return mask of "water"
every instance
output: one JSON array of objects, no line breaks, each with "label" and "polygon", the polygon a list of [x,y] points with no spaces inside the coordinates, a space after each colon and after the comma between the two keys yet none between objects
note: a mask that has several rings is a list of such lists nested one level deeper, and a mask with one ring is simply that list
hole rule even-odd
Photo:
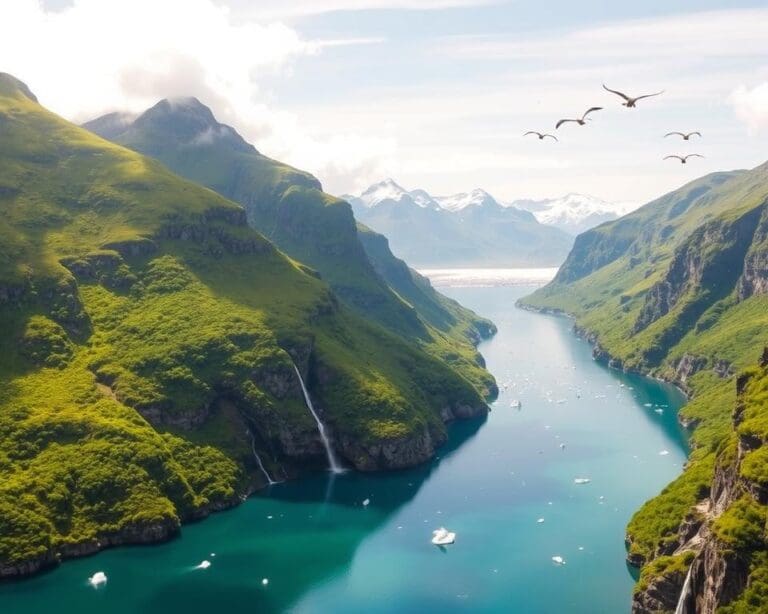
[{"label": "water", "polygon": [[[24,582],[0,585],[0,611],[7,613],[81,613],[258,612],[337,613],[497,612],[595,614],[629,612],[633,581],[624,561],[624,528],[633,511],[680,472],[687,446],[675,416],[682,399],[673,389],[653,381],[611,371],[591,361],[589,345],[572,336],[568,320],[521,311],[512,306],[530,288],[504,287],[446,288],[447,293],[497,322],[499,334],[480,348],[500,384],[515,383],[502,392],[487,419],[456,423],[451,429],[451,440],[433,463],[412,470],[374,475],[323,473],[303,481],[276,485],[237,508],[184,528],[182,537],[166,545],[114,549],[89,558],[67,562],[56,570]],[[429,543],[434,529],[443,526],[457,533],[456,543],[441,550]],[[106,572],[109,582],[95,590],[87,580],[98,571]],[[563,556],[567,565],[554,565],[552,556]],[[211,562],[209,569],[194,569],[203,559]],[[523,401],[521,410],[509,407],[514,398]],[[573,484],[576,477],[590,477],[589,484]]]},{"label": "water", "polygon": [[315,410],[310,396],[299,370],[295,364],[294,368],[300,383],[305,402],[311,414],[316,422],[321,439],[324,446],[330,469],[333,474],[340,474],[343,470],[340,463],[337,459],[334,451],[330,443],[326,433],[325,427]]},{"label": "water", "polygon": [[251,446],[253,455],[261,472],[270,486],[276,483],[270,476],[265,467],[261,459],[256,450],[255,444],[255,440],[252,434],[249,433],[251,440]]},{"label": "water", "polygon": [[687,610],[687,603],[690,592],[690,587],[693,565],[691,565],[687,573],[676,608],[675,614],[686,614]]}]

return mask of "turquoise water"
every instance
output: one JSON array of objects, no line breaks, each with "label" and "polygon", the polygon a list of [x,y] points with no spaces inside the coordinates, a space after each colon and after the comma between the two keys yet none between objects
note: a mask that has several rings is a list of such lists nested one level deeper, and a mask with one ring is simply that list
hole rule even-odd
[{"label": "turquoise water", "polygon": [[[380,475],[321,476],[277,486],[239,507],[183,529],[182,537],[166,545],[114,549],[89,558],[67,562],[55,570],[23,582],[0,585],[0,611],[6,613],[79,612],[142,613],[195,612],[442,612],[601,613],[628,612],[633,580],[624,562],[624,527],[634,510],[679,473],[686,454],[686,440],[675,419],[682,398],[674,389],[650,380],[610,371],[592,361],[588,344],[573,337],[568,320],[514,309],[514,301],[531,290],[522,287],[448,288],[445,292],[496,322],[500,333],[480,349],[503,390],[487,419],[453,425],[450,442],[432,464],[412,470]],[[443,525],[457,533],[456,543],[442,550],[430,544],[431,530]],[[99,570],[108,575],[108,585],[94,590],[86,579]],[[205,558],[213,564],[206,570],[193,568]],[[563,556],[566,566],[554,565],[551,556]],[[573,484],[576,477],[590,477],[589,484]],[[511,399],[522,400],[522,409],[510,408]]]}]

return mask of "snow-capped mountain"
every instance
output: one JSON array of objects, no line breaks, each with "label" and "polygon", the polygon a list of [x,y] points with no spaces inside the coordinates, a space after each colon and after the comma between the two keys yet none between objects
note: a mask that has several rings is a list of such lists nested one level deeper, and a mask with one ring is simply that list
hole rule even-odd
[{"label": "snow-capped mountain", "polygon": [[460,193],[451,196],[435,197],[434,199],[441,208],[453,212],[461,211],[469,207],[497,207],[501,206],[491,195],[482,189],[476,188],[470,192]]},{"label": "snow-capped mountain", "polygon": [[488,266],[505,267],[558,266],[570,250],[573,238],[559,229],[540,224],[531,212],[512,206],[505,206],[484,190],[478,189],[450,196],[434,197],[423,189],[407,190],[389,178],[371,186],[358,196],[343,196],[352,206],[358,220],[387,236],[394,253],[416,266]]},{"label": "snow-capped mountain", "polygon": [[592,196],[574,193],[570,193],[560,198],[537,200],[523,200],[513,201],[511,205],[531,212],[541,224],[554,226],[571,234],[576,235],[605,222],[613,220],[626,214],[636,207],[627,203],[620,204],[607,202]]},{"label": "snow-capped mountain", "polygon": [[409,204],[424,208],[436,209],[440,206],[425,190],[406,190],[390,178],[372,185],[358,196],[346,195],[340,197],[351,203],[370,209],[378,206],[383,203]]}]

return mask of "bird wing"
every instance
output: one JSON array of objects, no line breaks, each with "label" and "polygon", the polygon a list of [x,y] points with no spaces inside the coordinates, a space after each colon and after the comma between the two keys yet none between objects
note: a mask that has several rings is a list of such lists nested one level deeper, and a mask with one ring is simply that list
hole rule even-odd
[{"label": "bird wing", "polygon": [[684,138],[687,136],[684,133],[676,131],[672,131],[674,132],[670,132],[664,135],[665,138],[672,135],[679,135]]},{"label": "bird wing", "polygon": [[629,101],[630,99],[628,96],[623,93],[619,91],[608,88],[605,84],[603,84],[603,88],[608,91],[617,95],[623,98],[624,100]]},{"label": "bird wing", "polygon": [[549,134],[545,134],[544,133],[543,138],[549,137],[554,139],[553,140],[557,141],[558,140],[556,136]]},{"label": "bird wing", "polygon": [[556,124],[555,128],[557,129],[563,124],[569,122],[574,122],[578,123],[577,120],[573,119],[560,119]]},{"label": "bird wing", "polygon": [[587,115],[595,111],[603,110],[602,109],[602,107],[591,107],[583,114],[582,119],[582,120],[586,118]]},{"label": "bird wing", "polygon": [[685,159],[687,159],[691,157],[699,157],[704,158],[704,156],[699,154],[695,154],[696,153],[692,154],[687,154],[689,155],[685,156]]},{"label": "bird wing", "polygon": [[664,160],[674,158],[681,160],[683,160],[684,159],[680,156],[676,155],[668,155],[663,158]]},{"label": "bird wing", "polygon": [[528,131],[522,136],[526,136],[532,134],[539,136],[541,136],[541,133],[534,131]]},{"label": "bird wing", "polygon": [[638,96],[633,100],[637,101],[645,98],[657,96],[664,93],[664,90],[658,92],[650,94]]},{"label": "bird wing", "polygon": [[689,137],[695,134],[696,136],[697,134],[700,138],[702,136],[700,132],[698,131],[689,132],[687,136]]}]

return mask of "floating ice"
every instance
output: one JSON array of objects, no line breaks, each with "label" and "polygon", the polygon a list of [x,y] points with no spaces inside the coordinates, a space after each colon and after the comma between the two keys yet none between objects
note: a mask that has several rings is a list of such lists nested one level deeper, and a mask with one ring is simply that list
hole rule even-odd
[{"label": "floating ice", "polygon": [[658,414],[663,414],[664,410],[660,408],[656,408],[655,410],[654,408],[654,412]]},{"label": "floating ice", "polygon": [[669,453],[669,451],[667,450],[663,450],[659,452],[659,455],[664,456],[668,455]]},{"label": "floating ice", "polygon": [[206,560],[203,560],[200,564],[195,567],[195,569],[206,569],[210,567],[211,565],[210,561]]},{"label": "floating ice", "polygon": [[430,543],[437,545],[445,545],[454,544],[456,535],[455,532],[451,532],[442,527],[438,529],[433,531],[433,537]]},{"label": "floating ice", "polygon": [[590,478],[583,477],[581,478],[575,478],[574,481],[575,484],[586,484],[591,482]]},{"label": "floating ice", "polygon": [[562,556],[556,555],[551,557],[552,560],[555,564],[560,565],[564,565],[567,563],[566,562]]},{"label": "floating ice", "polygon": [[370,500],[371,499],[367,498],[361,502],[364,507],[366,507],[370,504]]},{"label": "floating ice", "polygon": [[263,578],[261,582],[263,586],[267,586],[269,583],[269,582],[268,578]]},{"label": "floating ice", "polygon": [[89,584],[95,588],[102,585],[106,584],[108,579],[105,573],[101,571],[98,571],[92,576],[88,580]]},{"label": "floating ice", "polygon": [[537,523],[544,523],[545,519],[543,518],[539,518],[537,521]]}]

